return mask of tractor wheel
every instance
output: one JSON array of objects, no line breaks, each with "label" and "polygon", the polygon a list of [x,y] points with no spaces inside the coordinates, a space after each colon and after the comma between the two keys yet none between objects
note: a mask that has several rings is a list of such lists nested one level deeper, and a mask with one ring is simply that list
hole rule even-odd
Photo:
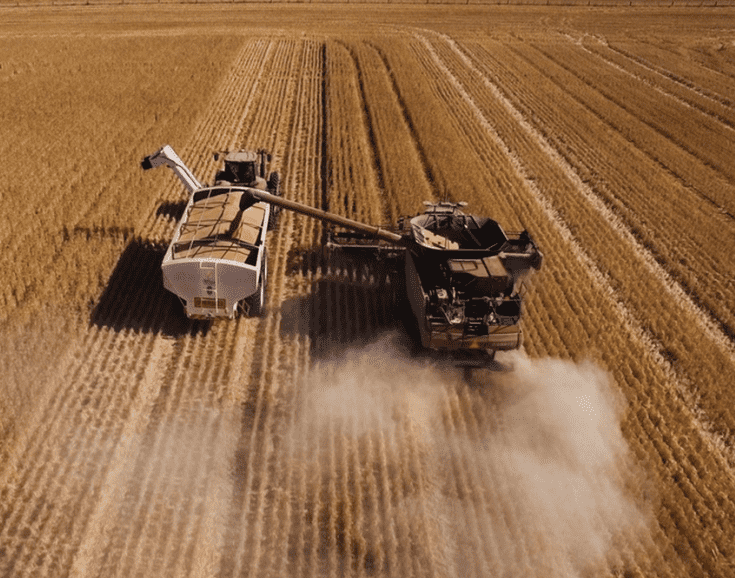
[{"label": "tractor wheel", "polygon": [[[279,173],[275,171],[271,173],[267,182],[267,186],[268,192],[276,196],[280,196],[280,180]],[[275,229],[280,211],[280,207],[271,204],[268,225],[268,230],[272,230]]]},{"label": "tractor wheel", "polygon": [[271,173],[267,182],[268,192],[276,196],[280,196],[280,180],[279,173],[275,171]]}]

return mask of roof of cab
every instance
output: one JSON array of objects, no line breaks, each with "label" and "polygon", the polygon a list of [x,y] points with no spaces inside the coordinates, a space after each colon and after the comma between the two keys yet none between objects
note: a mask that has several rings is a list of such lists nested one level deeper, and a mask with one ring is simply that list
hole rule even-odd
[{"label": "roof of cab", "polygon": [[231,152],[228,152],[224,160],[231,162],[256,162],[258,157],[256,152],[249,151],[235,151]]}]

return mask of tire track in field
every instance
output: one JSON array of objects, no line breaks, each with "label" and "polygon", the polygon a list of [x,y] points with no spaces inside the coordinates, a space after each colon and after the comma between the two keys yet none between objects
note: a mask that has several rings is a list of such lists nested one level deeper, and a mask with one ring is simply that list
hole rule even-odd
[{"label": "tire track in field", "polygon": [[[246,468],[241,471],[242,486],[236,491],[232,513],[240,525],[251,519],[258,527],[247,534],[247,544],[259,540],[257,555],[251,559],[245,543],[239,545],[236,562],[249,572],[261,576],[282,576],[284,567],[291,567],[305,546],[303,514],[307,497],[304,493],[302,471],[295,465],[299,458],[293,449],[291,428],[298,408],[304,374],[308,371],[310,347],[306,326],[309,320],[299,318],[309,312],[300,304],[302,293],[308,286],[303,279],[291,277],[293,267],[290,262],[298,247],[310,246],[318,240],[318,229],[310,219],[282,210],[276,234],[276,279],[272,289],[274,313],[271,341],[263,343],[264,361],[251,372],[250,382],[253,389],[243,423],[240,445]],[[279,145],[282,149],[285,171],[282,191],[285,196],[318,207],[320,164],[319,160],[321,125],[321,89],[323,85],[323,43],[308,40],[301,43],[294,107],[288,123],[289,130],[283,133]],[[265,374],[264,368],[268,364],[274,367],[269,379]],[[245,491],[249,497],[242,507],[237,506]],[[255,461],[262,449],[266,457]],[[225,559],[224,569],[234,563]],[[238,530],[243,535],[247,526]]]},{"label": "tire track in field", "polygon": [[[308,533],[301,542],[304,552],[293,574],[353,575],[424,576],[439,575],[446,562],[440,539],[441,531],[429,504],[433,499],[433,491],[424,460],[424,451],[412,419],[399,419],[400,426],[386,432],[381,411],[359,396],[371,397],[372,382],[365,383],[368,394],[361,394],[351,386],[354,373],[344,372],[339,359],[353,354],[343,344],[374,333],[379,325],[381,306],[372,287],[370,268],[346,259],[332,259],[328,265],[331,277],[321,285],[319,324],[327,327],[315,336],[318,357],[307,384],[306,411],[322,413],[321,395],[338,396],[345,412],[328,410],[315,421],[298,423],[303,438],[316,441],[306,444],[300,455],[316,454],[306,464],[307,472],[302,481],[306,504]],[[352,52],[353,69],[345,62],[337,70],[348,77],[336,88],[337,79],[330,79],[332,98],[348,100],[344,92],[354,89],[360,97],[354,112],[339,110],[349,118],[371,116],[366,90],[349,84],[349,70],[358,78],[365,77],[356,53]],[[357,188],[356,201],[365,203],[370,196],[361,192],[359,184],[369,180],[342,170],[335,174],[334,187]],[[330,143],[342,143],[339,132],[349,130],[330,115]],[[366,134],[378,135],[377,124],[365,126]],[[386,437],[394,443],[396,451],[386,452]],[[378,149],[362,149],[362,154],[379,155]],[[372,164],[356,162],[364,170]],[[350,124],[350,135],[356,129]]]},{"label": "tire track in field", "polygon": [[[366,83],[365,74],[362,69],[361,63],[353,46],[342,43],[341,44],[348,52],[352,61],[355,71],[358,90],[363,112],[362,118],[367,137],[372,153],[372,159],[375,170],[376,183],[378,191],[385,191],[386,187],[385,164],[377,148],[377,135],[375,123],[368,104],[366,90]],[[365,199],[367,206],[373,205],[370,200]],[[386,212],[382,210],[382,216],[387,217]],[[383,201],[380,197],[378,201]]]},{"label": "tire track in field", "polygon": [[[300,448],[285,447],[294,437],[292,432],[283,433],[284,423],[294,423],[296,409],[291,398],[299,396],[293,389],[303,378],[310,349],[307,333],[297,332],[292,336],[283,336],[283,309],[274,312],[273,320],[254,344],[256,363],[252,371],[238,452],[237,486],[233,498],[231,526],[220,575],[245,574],[268,574],[271,569],[282,567],[267,554],[287,550],[285,558],[296,574],[307,575],[322,565],[329,553],[319,546],[324,516],[320,516],[320,497],[325,496],[323,488],[315,487],[296,465],[283,463],[283,455],[302,456]],[[321,188],[318,183],[322,162],[316,154],[321,151],[318,125],[322,118],[320,89],[323,85],[322,53],[310,45],[307,56],[312,65],[303,67],[319,73],[302,78],[299,84],[296,112],[294,135],[285,160],[286,172],[284,194],[317,206]],[[303,280],[288,278],[286,264],[293,249],[303,246],[312,247],[317,241],[320,227],[307,218],[283,212],[275,245],[271,249],[276,278],[270,292],[274,301],[283,303],[283,297],[298,296],[301,290],[308,289]],[[277,542],[268,530],[273,527],[268,522],[279,508],[292,518],[279,526],[275,536],[290,537],[284,542]],[[274,479],[291,480],[290,497],[273,490]],[[313,264],[315,255],[307,251],[306,258]],[[313,271],[308,263],[305,269],[307,276]],[[310,307],[300,306],[297,310],[303,312]]]},{"label": "tire track in field", "polygon": [[[329,183],[329,209],[335,213],[373,224],[383,223],[385,216],[379,185],[381,176],[376,166],[376,158],[370,132],[370,120],[360,90],[360,77],[356,59],[348,46],[340,42],[327,42],[327,59],[329,79],[329,103],[330,145],[341,153],[330,155],[331,176]],[[345,129],[349,125],[352,130]]]},{"label": "tire track in field", "polygon": [[[545,211],[550,222],[554,223],[573,248],[574,252],[592,274],[604,294],[609,297],[628,331],[632,332],[632,337],[646,349],[649,356],[666,372],[667,381],[676,385],[678,395],[684,399],[678,408],[688,415],[690,422],[698,425],[700,434],[709,441],[710,449],[716,455],[722,456],[721,449],[727,446],[719,441],[710,423],[701,421],[697,411],[692,411],[686,403],[688,396],[667,360],[661,355],[659,346],[653,343],[640,324],[623,304],[617,300],[611,287],[574,238],[569,230],[531,180],[526,177],[527,184]],[[508,157],[521,175],[525,175],[525,170],[519,161],[499,138],[487,120],[455,78],[457,90],[466,98],[469,106],[474,109],[482,125],[505,150]],[[709,572],[718,567],[719,563],[708,557],[706,563]],[[438,66],[451,78],[453,74],[442,64],[437,55]],[[733,476],[732,465],[721,461],[730,477]],[[716,507],[712,494],[707,497],[710,507]],[[429,42],[425,41],[428,50],[434,54],[433,49]],[[691,537],[687,535],[685,539],[691,542]],[[679,459],[685,458],[682,454]]]}]

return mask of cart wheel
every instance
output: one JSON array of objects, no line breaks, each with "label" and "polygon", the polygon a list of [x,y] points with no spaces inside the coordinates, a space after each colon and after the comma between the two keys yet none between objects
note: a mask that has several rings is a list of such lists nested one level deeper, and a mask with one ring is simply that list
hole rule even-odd
[{"label": "cart wheel", "polygon": [[259,283],[255,294],[249,298],[249,315],[252,317],[259,317],[263,315],[265,310],[265,293],[267,282],[267,255],[263,254],[262,268]]}]

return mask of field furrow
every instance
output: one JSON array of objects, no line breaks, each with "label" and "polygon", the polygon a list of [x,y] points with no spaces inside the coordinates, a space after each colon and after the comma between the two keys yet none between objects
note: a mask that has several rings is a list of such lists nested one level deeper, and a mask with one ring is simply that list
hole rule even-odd
[{"label": "field furrow", "polygon": [[735,114],[732,109],[732,102],[722,96],[714,94],[664,68],[659,64],[655,66],[620,49],[614,48],[603,39],[581,39],[580,44],[614,67],[618,67],[637,81],[647,83],[657,89],[663,96],[676,99],[715,119],[735,130]]},{"label": "field furrow", "polygon": [[[730,148],[734,137],[730,129],[718,121],[697,113],[693,114],[680,103],[660,99],[654,90],[644,84],[635,83],[635,98],[624,98],[613,87],[626,86],[625,74],[608,65],[603,76],[593,56],[580,49],[562,44],[540,44],[533,47],[579,82],[602,96],[612,111],[625,111],[623,116],[632,117],[635,121],[634,125],[625,131],[626,136],[642,149],[661,161],[673,173],[681,176],[688,182],[704,182],[712,188],[706,194],[731,214],[735,197],[733,193],[733,172],[719,153]],[[692,140],[683,139],[687,134],[692,134]]]},{"label": "field furrow", "polygon": [[[616,39],[609,45],[614,49],[637,61],[660,71],[667,76],[706,94],[726,104],[732,104],[732,86],[735,79],[735,65],[732,60],[727,58],[727,50],[717,51],[720,46],[725,50],[725,46],[715,43],[710,57],[696,48],[696,43],[693,47],[687,46],[674,46],[666,42],[652,43],[647,40],[627,41]],[[725,56],[719,56],[718,52]]]},{"label": "field furrow", "polygon": [[[723,336],[718,336],[716,329],[711,334],[714,344],[723,346],[722,353],[724,356],[722,362],[727,363],[727,359],[731,355],[728,353],[729,349],[727,345],[727,339]],[[645,311],[651,307],[648,299],[639,301],[642,303],[638,306],[640,311]],[[661,272],[656,272],[656,265],[650,261],[649,260],[652,273],[653,272],[663,280],[665,280],[665,273],[662,277]],[[625,267],[625,271],[620,273],[621,277],[624,275],[629,276],[630,267],[632,263],[627,260]],[[704,331],[709,331],[706,317],[701,318],[703,325],[700,325]],[[618,235],[622,234],[625,238],[625,231],[621,227],[617,226],[614,229]],[[575,222],[590,222],[588,216],[579,221],[577,217],[572,217]],[[676,287],[669,285],[669,290],[672,290],[672,298],[677,294]],[[693,321],[682,321],[682,326],[688,327],[692,325]],[[602,207],[598,205],[596,210],[600,211],[604,215],[608,212]],[[582,190],[584,186],[577,177],[577,188]],[[596,238],[600,238],[600,230],[597,226],[594,235]],[[633,252],[636,254],[645,254],[645,250],[638,248],[639,249]],[[606,220],[614,222],[614,217],[607,213]],[[635,279],[643,279],[646,275],[637,275]],[[668,341],[662,339],[665,347],[670,347],[667,342]],[[692,365],[695,371],[699,370],[699,366]],[[682,302],[681,297],[675,297],[680,303]],[[713,386],[717,392],[720,388]],[[609,254],[609,249],[605,249],[606,253]],[[580,200],[575,195],[574,200]],[[705,347],[704,351],[708,351],[710,349]],[[547,154],[554,154],[547,150]],[[569,211],[569,209],[565,207],[565,211]],[[676,340],[677,336],[671,336]],[[612,268],[607,270],[612,272]],[[696,314],[696,309],[692,311]],[[557,189],[560,191],[564,189]],[[595,199],[589,199],[593,201]]]},{"label": "field furrow", "polygon": [[344,45],[328,43],[327,48],[328,79],[329,125],[330,148],[337,154],[330,154],[331,178],[329,185],[329,211],[373,224],[382,224],[385,220],[379,188],[380,179],[370,135],[370,119],[366,111],[361,91],[356,59]]},{"label": "field furrow", "polygon": [[[539,134],[535,134],[533,130],[529,125],[525,124],[525,121],[520,121],[526,130],[532,135],[540,142],[542,142],[542,138]],[[544,144],[545,153],[553,158],[557,158],[555,152],[551,150]],[[506,100],[506,108],[512,110],[511,106]],[[524,155],[524,158],[530,158],[530,155]],[[607,220],[613,220],[609,215]],[[493,87],[496,92],[499,95],[497,92],[497,88]],[[616,227],[617,231],[621,228]],[[576,183],[580,186],[581,186],[581,183]],[[517,115],[517,111],[513,111]],[[604,209],[600,211],[604,213]],[[518,121],[518,116],[515,120]],[[501,99],[504,97],[500,97]]]},{"label": "field furrow", "polygon": [[[173,99],[154,84],[182,73],[191,73],[206,83],[218,78],[206,54],[216,52],[229,53],[233,42],[209,43],[197,65],[188,49],[165,42],[160,48],[171,57],[188,63],[178,73],[152,66],[132,71],[130,62],[122,62],[117,68],[109,62],[125,52],[131,60],[151,61],[144,45],[124,40],[99,50],[94,58],[83,57],[84,51],[95,44],[93,40],[72,41],[59,39],[52,52],[44,51],[36,66],[38,71],[53,70],[53,79],[39,74],[29,76],[7,101],[14,104],[4,112],[25,119],[19,123],[10,123],[14,130],[36,135],[36,140],[56,146],[46,154],[38,150],[16,149],[6,163],[6,179],[15,199],[26,199],[17,208],[15,219],[22,224],[4,243],[18,259],[37,264],[38,274],[2,261],[0,265],[11,275],[4,287],[9,305],[30,309],[32,303],[54,301],[63,296],[63,273],[58,266],[69,249],[68,242],[77,232],[94,231],[101,233],[105,240],[129,235],[139,215],[137,206],[130,201],[131,182],[140,182],[132,163],[149,142],[155,121],[167,126],[177,123],[176,116],[184,114],[208,95],[208,89],[180,91],[181,98]],[[32,179],[25,178],[28,169],[23,160],[40,153],[49,159]],[[129,82],[136,82],[140,94],[153,93],[144,111],[132,99]],[[83,158],[100,159],[100,147],[104,147],[104,170],[95,162],[82,162]],[[74,60],[79,56],[84,64],[76,67],[60,64],[65,57]],[[105,111],[115,110],[120,117],[113,121],[105,117]],[[43,282],[54,277],[61,291],[53,292],[54,285]],[[84,131],[97,133],[97,140],[87,138]],[[66,165],[65,173],[57,174],[59,162]],[[109,249],[104,247],[100,257],[110,258]],[[97,205],[117,213],[95,211]],[[80,143],[76,148],[60,145],[69,142]],[[33,186],[37,179],[47,184],[43,187]],[[93,288],[82,286],[77,291],[89,292]],[[91,82],[84,81],[80,89],[80,78],[92,78]],[[182,134],[178,128],[171,131],[171,136]],[[68,196],[76,198],[75,202],[64,202]],[[3,90],[12,89],[9,84],[3,83]],[[144,201],[146,207],[152,207],[151,200]],[[49,86],[40,85],[44,77]],[[5,250],[2,260],[11,254]]]},{"label": "field furrow", "polygon": [[[544,92],[554,98],[540,98],[532,93],[518,91],[518,70],[536,74],[550,69],[526,57],[518,59],[517,54],[501,46],[493,46],[493,56],[487,49],[477,48],[477,63],[493,61],[492,74],[502,79],[505,92],[518,108],[534,120],[539,130],[554,146],[585,183],[622,221],[624,225],[682,287],[697,304],[715,317],[726,333],[730,334],[731,317],[728,306],[721,301],[730,278],[728,274],[720,275],[718,271],[725,258],[720,249],[719,235],[704,223],[720,219],[727,228],[727,221],[718,211],[699,200],[690,187],[684,187],[673,179],[667,183],[668,175],[660,170],[655,161],[647,163],[614,126],[597,120],[594,112],[589,109],[589,101],[579,98],[569,101],[569,83],[544,85]],[[562,128],[560,121],[569,109],[577,111],[572,120]],[[689,226],[693,233],[684,239],[678,232]],[[697,218],[701,226],[690,227]],[[599,151],[610,151],[601,157]],[[647,165],[649,170],[638,170]]]},{"label": "field furrow", "polygon": [[[236,455],[236,439],[220,429],[221,422],[230,427],[235,425],[228,411],[223,417],[194,419],[175,426],[171,435],[164,429],[152,455],[157,455],[164,464],[149,475],[151,485],[136,492],[141,500],[139,526],[143,528],[149,537],[140,544],[126,544],[122,556],[125,567],[132,571],[149,558],[141,548],[149,548],[164,529],[173,524],[183,536],[192,532],[191,527],[201,527],[199,520],[190,520],[191,512],[201,514],[202,506],[213,503],[206,493],[200,493],[198,501],[185,500],[182,504],[183,511],[178,517],[164,504],[174,496],[174,501],[180,501],[196,487],[214,491],[223,501],[229,484],[226,479],[217,481],[228,484],[222,487],[210,483],[205,470],[194,470],[188,475],[178,474],[176,441],[190,431],[209,431],[203,436],[202,443],[217,442],[223,435],[227,435],[229,452],[222,455],[227,459],[220,464],[226,468],[232,455]],[[164,415],[196,415],[198,405],[217,408],[223,401],[237,399],[242,396],[228,384],[237,385],[239,381],[228,379],[242,373],[240,368],[232,370],[229,364],[221,365],[216,360],[232,358],[232,353],[243,350],[243,334],[253,336],[251,321],[219,327],[208,334],[209,340],[198,344],[183,365],[184,374],[177,388],[181,393],[165,406]],[[275,102],[277,93],[282,92],[282,82],[271,82],[272,78],[288,78],[288,68],[284,75],[283,66],[294,66],[280,45],[265,62],[272,62],[271,68],[264,66],[259,58],[240,59],[246,73],[241,72],[236,64],[231,89],[222,92],[223,108],[216,101],[210,113],[213,120],[205,123],[221,126],[224,131],[239,118],[246,119],[252,96],[242,96],[242,87],[255,85]],[[176,545],[168,556],[165,549],[153,558],[163,567],[175,567],[175,559],[184,546]],[[199,468],[211,462],[204,445],[192,467]],[[213,536],[226,545],[226,532],[220,520]],[[215,550],[205,552],[210,565],[215,566],[220,562]],[[161,513],[161,521],[143,518],[152,510]],[[181,478],[192,481],[190,485],[179,488],[176,482]],[[169,472],[173,476],[174,484],[166,479]],[[188,549],[193,553],[196,544],[192,542]],[[233,136],[228,139],[233,142],[243,137]],[[270,44],[265,54],[271,55]],[[220,476],[228,471],[219,469]],[[249,54],[246,46],[242,54]],[[187,399],[185,406],[178,405]]]},{"label": "field furrow", "polygon": [[[50,479],[55,483],[62,483],[65,490],[78,505],[69,504],[65,508],[63,503],[58,504],[56,511],[60,517],[75,514],[75,527],[84,529],[86,519],[91,513],[105,473],[104,460],[98,466],[99,458],[93,462],[93,469],[88,470],[83,466],[85,453],[100,457],[110,457],[116,445],[128,443],[118,437],[122,424],[121,417],[125,416],[125,408],[131,401],[136,400],[136,393],[141,393],[139,398],[150,399],[150,394],[140,392],[138,388],[161,387],[161,383],[148,384],[137,381],[146,376],[144,369],[152,361],[157,364],[162,362],[160,358],[152,360],[147,353],[157,338],[150,333],[136,334],[127,330],[121,334],[92,326],[89,331],[94,335],[106,336],[113,341],[102,351],[101,366],[88,363],[78,366],[76,371],[68,379],[68,383],[73,384],[83,397],[76,402],[69,400],[69,407],[64,411],[54,410],[54,417],[58,427],[63,431],[79,437],[78,443],[70,439],[61,444],[61,457],[65,459],[62,466],[63,470],[52,468],[53,474]],[[177,484],[166,478],[165,473],[173,474],[175,478],[192,479],[197,483],[196,475],[182,475],[183,471],[168,464],[165,460],[158,460],[159,466],[149,488],[145,492],[146,497],[143,503],[143,513],[122,523],[133,523],[134,527],[145,528],[150,509],[159,512],[165,528],[170,528],[175,517],[169,509],[154,506],[155,493],[165,494],[165,500],[170,502],[171,496],[191,495],[191,485],[181,490],[177,489]],[[97,319],[103,321],[105,325],[130,326],[140,325],[144,327],[156,326],[156,318],[171,312],[168,307],[160,308],[151,307],[150,293],[144,296],[135,290],[132,295],[128,295],[129,304],[136,306],[147,305],[142,308],[120,310],[121,315],[109,316],[113,311],[97,310]],[[150,478],[150,474],[144,474],[147,458],[159,453],[171,452],[174,440],[182,437],[186,438],[186,427],[201,426],[208,423],[195,420],[174,425],[173,437],[164,437],[162,442],[150,423],[147,426],[151,434],[140,443],[152,443],[150,450],[139,455],[136,464],[141,479]],[[123,572],[134,567],[136,548],[135,543],[120,544],[126,551],[131,552],[133,557],[116,556],[108,549],[104,556],[107,562],[117,559],[123,563]],[[58,524],[69,524],[62,519],[56,524],[41,517],[37,540],[43,541],[43,533],[48,531],[50,536],[60,536]],[[153,559],[153,564],[170,563],[165,558],[166,542],[162,541],[154,554],[148,549],[149,556],[144,556],[145,560]],[[95,388],[104,392],[117,394],[117,399],[100,398],[88,392],[90,387],[85,388],[81,386],[87,378]],[[46,558],[49,565],[46,570],[53,573],[54,563],[58,563],[57,555],[53,551],[53,543],[47,546],[49,552]],[[198,460],[183,461],[179,458],[175,458],[181,464],[189,464],[194,467],[211,458],[200,452]],[[84,427],[84,421],[72,417],[86,414],[97,421],[94,428]],[[10,559],[9,566],[17,568],[18,563],[23,561],[22,553],[19,548]],[[114,408],[118,413],[110,421],[114,426],[98,422],[105,419],[105,411]],[[179,533],[184,530],[188,521],[187,507],[184,503],[184,514],[177,524]],[[138,490],[131,490],[137,486],[129,486],[127,495],[132,496],[143,493],[143,486]],[[212,354],[203,368],[217,367],[213,362],[216,355]],[[90,394],[95,396],[95,406],[86,411],[85,407],[90,401]],[[177,403],[175,398],[173,404],[166,407],[174,415],[177,411]],[[52,488],[32,490],[41,495],[50,491],[56,493]],[[173,393],[186,393],[184,386],[178,384]],[[161,534],[157,526],[147,530],[155,536]],[[46,457],[39,461],[44,464],[54,463],[55,459]],[[78,477],[82,486],[71,486],[71,480]],[[128,336],[128,344],[124,345],[118,338]],[[110,380],[101,381],[101,376],[109,373]],[[164,399],[159,392],[157,404],[162,404]],[[200,381],[196,378],[191,384],[201,387]],[[121,374],[133,377],[134,381],[120,377]],[[112,287],[112,291],[124,289],[120,282],[121,287]],[[63,449],[65,447],[75,448],[71,453]],[[60,451],[52,446],[46,451]],[[141,260],[136,260],[135,266],[139,268]],[[73,469],[76,473],[75,477],[68,474]],[[213,431],[216,439],[217,428],[215,424]],[[47,444],[49,438],[44,438],[41,443]],[[166,386],[161,391],[168,392],[170,387]],[[25,501],[21,498],[16,503],[20,505]],[[70,557],[75,552],[67,549]],[[173,556],[177,557],[178,552],[175,548]],[[196,397],[202,400],[202,395],[197,393]],[[87,569],[93,572],[95,570],[87,565]],[[125,279],[128,287],[131,279]],[[68,428],[72,424],[77,426],[72,429]],[[118,489],[126,486],[122,482]],[[34,487],[25,485],[28,490]],[[138,276],[132,276],[133,282]],[[67,395],[60,399],[69,399]],[[214,441],[205,437],[205,441]],[[86,346],[87,351],[94,351]],[[28,529],[29,535],[34,530]],[[106,514],[114,516],[111,511]],[[79,358],[87,360],[83,355]],[[197,455],[195,449],[192,455]]]}]

